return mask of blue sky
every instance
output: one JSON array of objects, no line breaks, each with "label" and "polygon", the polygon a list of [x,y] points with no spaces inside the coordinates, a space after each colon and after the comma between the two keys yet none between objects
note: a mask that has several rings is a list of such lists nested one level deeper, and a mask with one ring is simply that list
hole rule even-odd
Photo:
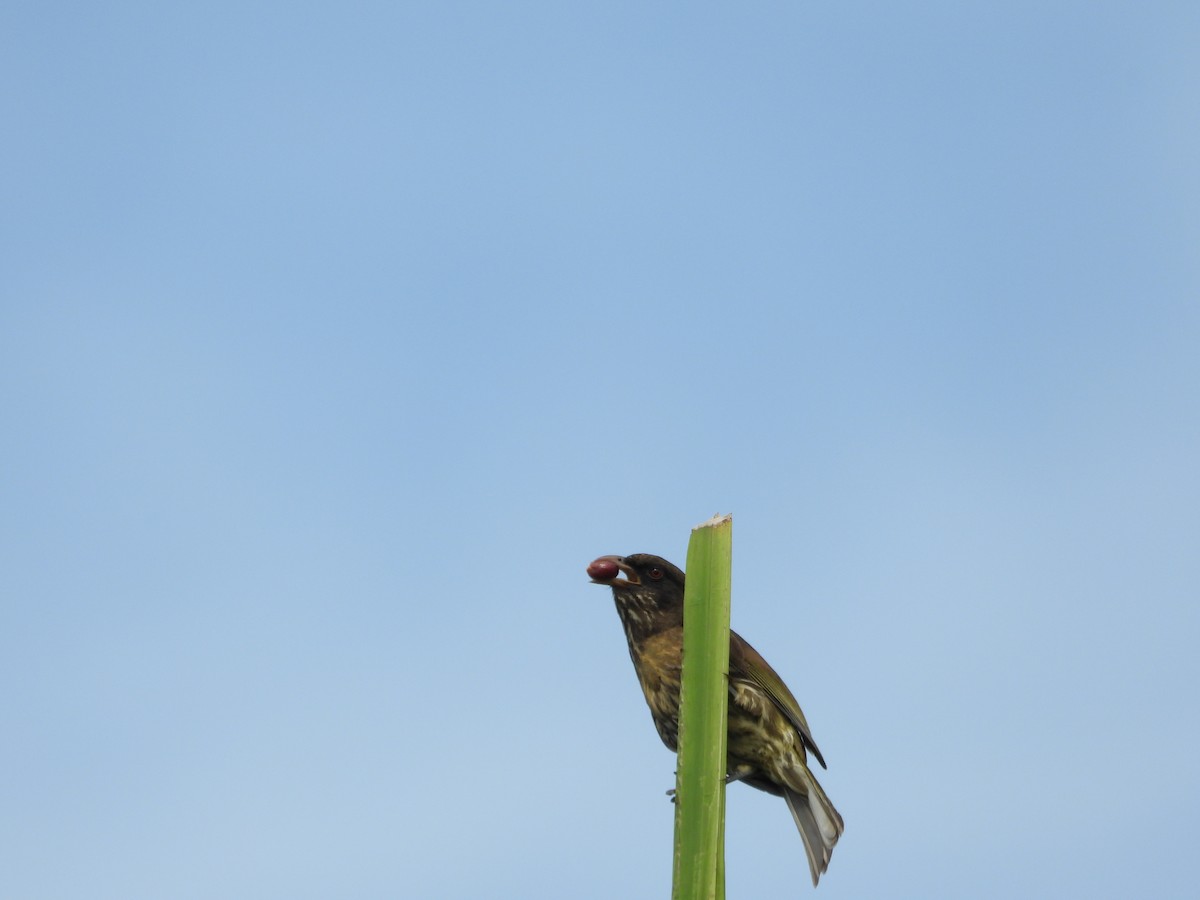
[{"label": "blue sky", "polygon": [[[734,626],[770,660],[799,697],[831,769],[820,777],[848,825],[818,897],[1189,897],[1195,892],[1200,586],[1200,10],[1187,3],[835,4],[115,4],[10,3],[0,15],[3,210],[0,226],[0,678],[0,896],[19,898],[590,898],[667,896],[670,875],[672,759],[653,732],[607,591],[588,584],[584,568],[597,554],[655,552],[682,564],[690,527],[720,511],[735,515]],[[803,848],[782,802],[737,785],[728,793],[728,896],[808,895]]]}]

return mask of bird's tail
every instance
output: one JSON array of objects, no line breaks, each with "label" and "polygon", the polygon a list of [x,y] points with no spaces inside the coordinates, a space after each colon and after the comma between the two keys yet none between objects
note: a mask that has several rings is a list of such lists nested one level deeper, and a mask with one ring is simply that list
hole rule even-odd
[{"label": "bird's tail", "polygon": [[843,820],[808,767],[802,763],[789,772],[789,783],[784,789],[785,799],[803,840],[810,868],[813,885],[817,885],[820,875],[826,871],[830,861],[833,849],[844,830]]}]

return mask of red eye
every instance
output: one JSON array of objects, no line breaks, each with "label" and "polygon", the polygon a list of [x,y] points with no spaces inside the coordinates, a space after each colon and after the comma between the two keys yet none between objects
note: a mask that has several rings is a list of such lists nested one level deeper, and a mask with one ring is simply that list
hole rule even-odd
[{"label": "red eye", "polygon": [[664,574],[660,568],[655,567],[648,570],[647,575],[653,580],[661,580]]}]

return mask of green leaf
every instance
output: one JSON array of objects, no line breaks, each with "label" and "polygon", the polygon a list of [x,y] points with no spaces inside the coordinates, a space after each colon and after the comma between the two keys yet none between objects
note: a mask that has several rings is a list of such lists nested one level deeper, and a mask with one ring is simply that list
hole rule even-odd
[{"label": "green leaf", "polygon": [[673,900],[724,900],[724,825],[728,690],[729,629],[732,552],[732,516],[717,516],[693,529],[687,555],[684,616],[684,636],[676,797],[676,816]]}]

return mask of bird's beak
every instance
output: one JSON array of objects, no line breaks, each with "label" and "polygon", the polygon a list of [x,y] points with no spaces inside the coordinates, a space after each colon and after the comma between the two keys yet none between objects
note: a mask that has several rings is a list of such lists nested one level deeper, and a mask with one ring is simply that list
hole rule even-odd
[{"label": "bird's beak", "polygon": [[[623,587],[641,583],[633,568],[626,563],[623,557],[611,555],[597,558],[588,566],[587,571],[593,583],[614,587]],[[625,578],[620,578],[620,574],[624,574]]]}]

